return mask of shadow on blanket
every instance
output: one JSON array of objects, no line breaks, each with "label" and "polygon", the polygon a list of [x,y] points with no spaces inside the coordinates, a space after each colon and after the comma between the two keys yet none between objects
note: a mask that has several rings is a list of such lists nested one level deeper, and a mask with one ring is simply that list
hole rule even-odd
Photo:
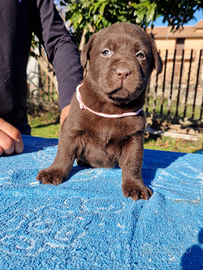
[{"label": "shadow on blanket", "polygon": [[52,139],[36,137],[24,135],[22,137],[24,144],[24,149],[23,153],[30,153],[37,152],[46,148],[46,147],[50,147],[58,145],[58,139]]},{"label": "shadow on blanket", "polygon": [[203,269],[203,250],[202,246],[203,242],[203,229],[201,229],[198,235],[198,240],[199,244],[188,248],[182,257],[181,264],[183,270],[198,270]]},{"label": "shadow on blanket", "polygon": [[[145,185],[149,186],[154,179],[157,171],[159,169],[163,169],[167,168],[179,158],[185,155],[184,153],[170,152],[170,154],[169,156],[169,152],[159,151],[154,151],[145,149],[144,151],[144,155],[142,172],[143,180],[145,184]],[[157,159],[157,156],[161,158]]]}]

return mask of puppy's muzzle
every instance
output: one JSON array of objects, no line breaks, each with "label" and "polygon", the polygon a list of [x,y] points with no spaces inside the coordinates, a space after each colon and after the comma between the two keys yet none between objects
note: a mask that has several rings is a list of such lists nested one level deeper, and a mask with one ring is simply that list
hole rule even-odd
[{"label": "puppy's muzzle", "polygon": [[123,81],[124,80],[128,78],[131,74],[132,73],[130,69],[125,67],[119,67],[115,69],[115,71],[117,79],[119,79]]},{"label": "puppy's muzzle", "polygon": [[108,94],[109,98],[119,103],[128,103],[130,100],[131,99],[129,95],[130,94],[128,89],[127,88],[128,84],[126,85],[126,82],[127,80],[130,76],[132,72],[131,69],[125,66],[120,65],[116,67],[115,66],[113,67],[114,77],[114,83],[115,89],[109,93]]}]

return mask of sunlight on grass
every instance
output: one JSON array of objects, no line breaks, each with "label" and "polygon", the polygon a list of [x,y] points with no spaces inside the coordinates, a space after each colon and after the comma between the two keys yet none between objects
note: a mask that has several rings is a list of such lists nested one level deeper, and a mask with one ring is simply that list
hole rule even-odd
[{"label": "sunlight on grass", "polygon": [[54,125],[56,126],[52,126],[40,128],[32,128],[32,130],[31,135],[34,136],[48,138],[58,138],[59,136],[59,125]]},{"label": "sunlight on grass", "polygon": [[[176,101],[173,100],[171,103],[171,107],[170,114],[171,116],[175,116],[176,114]],[[199,119],[200,118],[201,106],[196,105],[195,107],[194,116],[195,119]],[[183,117],[184,115],[184,108],[185,110],[184,104],[180,102],[178,108],[178,116]],[[160,114],[161,108],[161,100],[162,99],[158,98],[156,100],[156,107],[155,112],[156,114]],[[186,115],[188,118],[192,117],[193,106],[192,104],[188,104],[187,106]],[[163,101],[163,115],[167,115],[168,113],[168,101],[169,100],[165,99]],[[148,112],[151,113],[153,112],[153,102],[154,102],[152,97],[149,97],[149,107]],[[145,109],[146,107],[146,103],[144,107]]]},{"label": "sunlight on grass", "polygon": [[59,114],[48,113],[41,116],[36,117],[34,116],[28,115],[28,119],[29,123],[31,126],[31,135],[34,136],[48,138],[58,138],[59,136],[59,131],[60,127],[59,120]]},{"label": "sunlight on grass", "polygon": [[[203,149],[203,138],[201,138],[197,141],[189,141],[164,137],[151,136],[147,135],[145,137],[145,142],[144,147],[145,149],[160,150],[177,152],[192,153],[193,153],[199,150]],[[31,135],[34,136],[48,138],[58,138],[59,136],[59,131],[60,127],[59,120],[59,113],[47,113],[40,116],[34,116],[28,115],[28,119],[29,123],[31,126],[32,130]]]},{"label": "sunlight on grass", "polygon": [[190,141],[178,139],[175,139],[168,137],[146,136],[145,141],[144,147],[145,149],[160,150],[178,152],[189,153],[193,153],[197,151],[198,150],[202,149],[203,145],[203,139],[201,138],[197,141]]}]

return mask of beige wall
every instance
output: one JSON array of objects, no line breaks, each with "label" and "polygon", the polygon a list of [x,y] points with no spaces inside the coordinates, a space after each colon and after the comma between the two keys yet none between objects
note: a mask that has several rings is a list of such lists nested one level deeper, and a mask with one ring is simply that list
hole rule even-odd
[{"label": "beige wall", "polygon": [[[163,52],[168,48],[169,54],[174,52],[173,51],[176,47],[176,40],[175,38],[173,39],[155,39],[156,45],[157,45],[157,49]],[[185,51],[190,51],[192,49],[198,52],[201,49],[203,49],[203,38],[199,39],[186,38],[185,41],[185,45],[184,47]]]},{"label": "beige wall", "polygon": [[155,39],[155,40],[158,50],[160,50],[173,49],[174,51],[176,43],[176,39]]},{"label": "beige wall", "polygon": [[201,49],[203,49],[203,38],[201,39],[191,39],[187,38],[189,39],[185,39],[185,49],[190,49],[188,50],[194,49],[198,51]]}]

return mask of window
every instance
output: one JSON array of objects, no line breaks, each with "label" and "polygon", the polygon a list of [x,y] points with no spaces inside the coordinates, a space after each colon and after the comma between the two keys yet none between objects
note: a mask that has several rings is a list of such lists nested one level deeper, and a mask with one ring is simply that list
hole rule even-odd
[{"label": "window", "polygon": [[185,38],[177,38],[176,45],[176,51],[177,55],[181,55],[182,53],[183,48],[184,50]]}]

